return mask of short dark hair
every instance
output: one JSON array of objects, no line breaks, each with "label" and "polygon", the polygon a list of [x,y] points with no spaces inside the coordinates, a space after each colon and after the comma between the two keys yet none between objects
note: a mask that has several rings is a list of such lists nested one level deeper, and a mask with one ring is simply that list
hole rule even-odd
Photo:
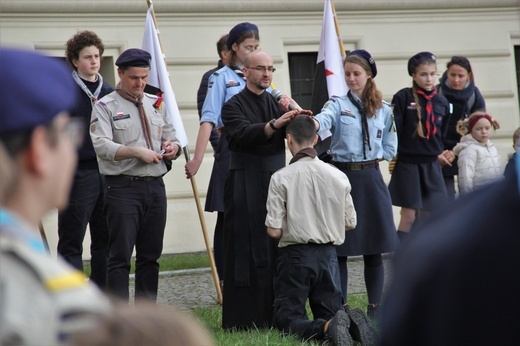
[{"label": "short dark hair", "polygon": [[74,68],[73,60],[79,60],[79,53],[83,48],[91,46],[95,46],[99,51],[100,56],[102,56],[104,52],[104,46],[101,39],[92,31],[85,30],[77,33],[71,38],[67,41],[66,46],[66,50],[65,54],[67,62]]},{"label": "short dark hair", "polygon": [[222,58],[222,54],[221,56],[222,51],[228,51],[227,42],[229,35],[230,34],[226,34],[219,39],[216,44],[217,50],[217,52],[220,58]]},{"label": "short dark hair", "polygon": [[289,123],[286,130],[287,134],[290,134],[298,144],[312,143],[314,140],[317,132],[315,123],[313,119],[309,116],[304,114],[300,114],[293,118]]}]

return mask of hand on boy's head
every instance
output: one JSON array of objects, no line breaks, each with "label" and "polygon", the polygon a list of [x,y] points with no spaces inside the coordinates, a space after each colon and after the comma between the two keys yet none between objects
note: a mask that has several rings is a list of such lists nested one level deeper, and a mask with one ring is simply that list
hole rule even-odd
[{"label": "hand on boy's head", "polygon": [[310,115],[308,116],[313,116],[313,112],[310,110],[306,110],[303,109],[299,110],[299,111],[298,115],[303,114]]}]

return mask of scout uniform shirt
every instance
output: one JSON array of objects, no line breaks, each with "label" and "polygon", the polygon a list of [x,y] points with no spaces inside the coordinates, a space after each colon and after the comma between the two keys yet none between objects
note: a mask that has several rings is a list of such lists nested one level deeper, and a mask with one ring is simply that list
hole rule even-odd
[{"label": "scout uniform shirt", "polygon": [[83,274],[60,259],[54,259],[47,253],[41,240],[37,235],[37,230],[33,230],[21,220],[4,210],[0,210],[0,345],[61,345],[66,343],[68,334],[83,328],[90,328],[100,316],[109,312],[110,306],[107,299],[95,285],[89,283]]},{"label": "scout uniform shirt", "polygon": [[[94,105],[91,119],[90,134],[97,155],[100,173],[104,175],[113,175],[150,176],[157,177],[163,175],[168,171],[163,160],[158,164],[148,164],[136,158],[118,161],[114,160],[117,150],[123,145],[129,147],[147,147],[138,109],[135,105],[122,97],[115,91],[104,97]],[[161,99],[154,95],[145,93],[142,101],[150,130],[150,137],[153,148],[148,148],[158,153],[162,148],[162,143],[168,140],[172,141],[173,145],[180,145],[173,124],[164,107],[161,107]]]}]

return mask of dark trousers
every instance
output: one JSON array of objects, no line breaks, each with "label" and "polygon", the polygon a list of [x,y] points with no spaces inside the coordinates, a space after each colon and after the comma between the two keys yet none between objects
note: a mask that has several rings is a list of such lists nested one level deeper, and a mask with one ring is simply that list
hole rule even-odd
[{"label": "dark trousers", "polygon": [[106,274],[108,251],[108,230],[107,221],[103,209],[103,186],[102,175],[96,170],[77,170],[75,174],[73,183],[70,194],[68,208],[58,214],[58,240],[57,251],[66,261],[79,270],[83,272],[83,264],[82,259],[83,247],[82,247],[87,225],[89,225],[91,241],[91,272],[90,279],[102,289],[106,288]]},{"label": "dark trousers", "polygon": [[162,251],[167,205],[165,187],[162,178],[150,181],[137,181],[118,176],[106,176],[105,195],[105,211],[107,216],[109,229],[109,254],[107,276],[107,291],[111,294],[126,300],[129,298],[129,276],[132,254],[135,245],[136,257],[135,284],[135,297],[156,300],[158,287],[159,259]]},{"label": "dark trousers", "polygon": [[[280,248],[276,265],[274,284],[275,295],[274,308],[274,324],[285,333],[293,333],[305,339],[324,337],[324,326],[327,320],[331,319],[337,311],[342,309],[342,298],[336,250],[332,244],[305,244],[301,245],[292,245]],[[306,303],[307,297],[314,317],[313,321],[308,319],[306,312]]]}]

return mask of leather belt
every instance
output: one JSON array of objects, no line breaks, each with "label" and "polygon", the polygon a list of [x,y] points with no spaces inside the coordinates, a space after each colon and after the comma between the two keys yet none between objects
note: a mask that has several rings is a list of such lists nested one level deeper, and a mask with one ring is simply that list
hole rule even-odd
[{"label": "leather belt", "polygon": [[144,181],[146,182],[158,180],[162,177],[144,176],[134,176],[124,175],[120,175],[120,177],[130,180],[135,181]]},{"label": "leather belt", "polygon": [[332,161],[331,163],[338,168],[342,170],[347,170],[354,171],[361,170],[369,168],[375,168],[379,166],[378,160],[373,160],[375,161],[357,162],[340,162]]}]

